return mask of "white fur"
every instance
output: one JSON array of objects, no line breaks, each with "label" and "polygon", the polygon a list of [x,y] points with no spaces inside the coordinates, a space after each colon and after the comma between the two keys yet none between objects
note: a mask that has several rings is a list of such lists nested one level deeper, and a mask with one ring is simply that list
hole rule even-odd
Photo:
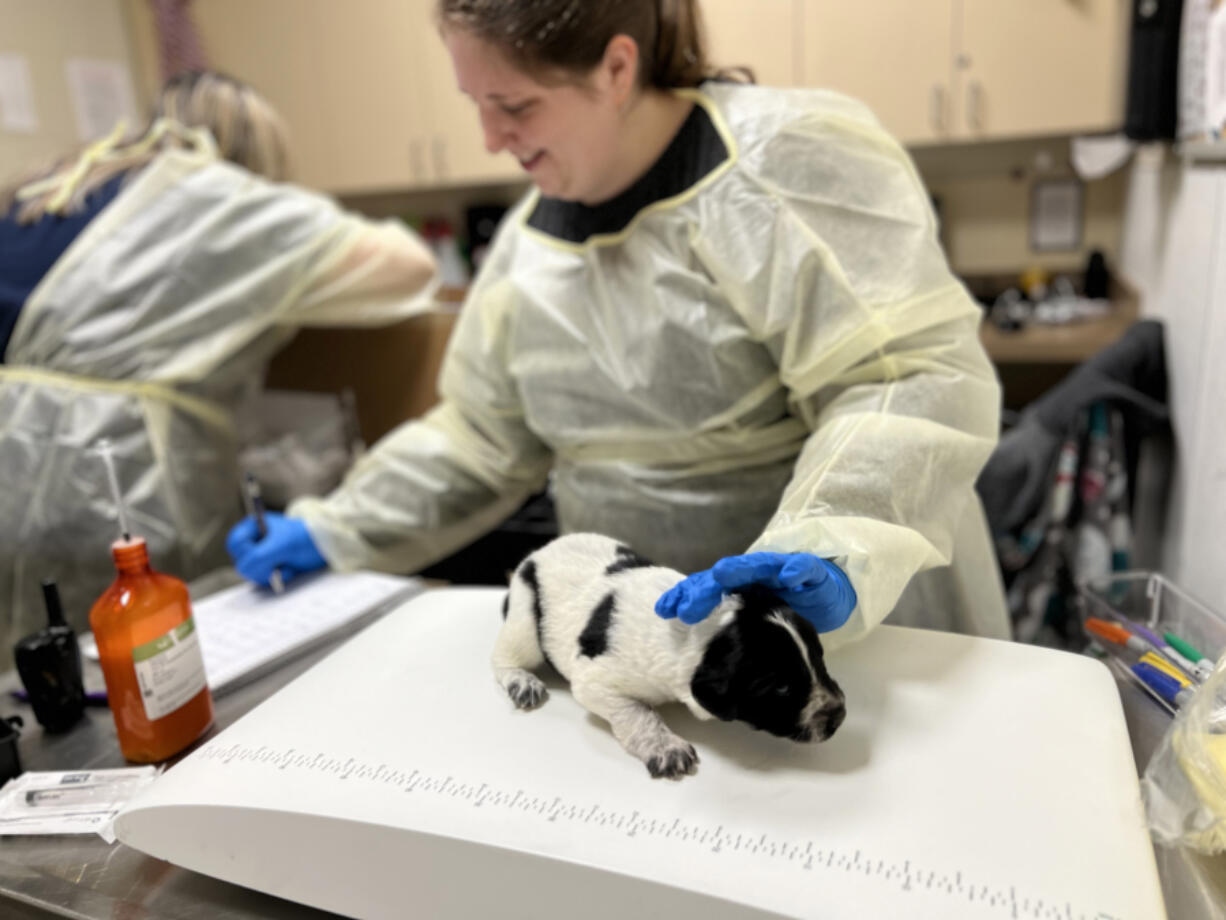
[{"label": "white fur", "polygon": [[[630,568],[607,576],[606,569],[618,560],[618,542],[596,534],[576,534],[557,539],[528,558],[511,579],[506,620],[496,642],[492,660],[496,679],[519,708],[532,709],[546,699],[545,685],[531,671],[544,663],[533,607],[534,592],[524,587],[523,570],[529,560],[535,564],[537,583],[544,614],[541,625],[544,653],[570,684],[576,701],[606,721],[623,747],[646,764],[653,775],[676,776],[694,772],[698,758],[692,746],[671,731],[652,707],[666,702],[681,701],[701,720],[713,717],[691,695],[691,681],[712,637],[737,615],[741,600],[727,595],[705,620],[693,625],[659,617],[653,610],[657,599],[685,576],[674,570],[658,566]],[[599,603],[613,593],[616,607],[607,636],[608,650],[593,658],[580,654],[579,639]],[[800,649],[815,685],[813,696],[805,710],[809,717],[833,699],[818,686],[805,644],[785,618],[772,616],[771,620],[787,631]]]}]

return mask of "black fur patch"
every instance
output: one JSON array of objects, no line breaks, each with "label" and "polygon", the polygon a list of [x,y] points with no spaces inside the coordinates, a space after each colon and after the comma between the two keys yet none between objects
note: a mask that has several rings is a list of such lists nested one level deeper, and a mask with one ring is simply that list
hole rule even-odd
[{"label": "black fur patch", "polygon": [[801,637],[818,681],[829,693],[842,697],[841,691],[826,670],[816,629],[761,586],[755,585],[729,593],[741,595],[742,607],[733,621],[712,638],[691,681],[691,689],[696,701],[721,720],[742,720],[757,728],[782,737],[795,737],[798,721],[813,688],[813,679],[791,636],[783,629],[769,622],[768,617],[772,612],[780,612]]},{"label": "black fur patch", "polygon": [[621,544],[616,547],[617,558],[605,570],[605,576],[611,576],[630,569],[645,567],[654,567],[654,563],[641,556],[628,546]]},{"label": "black fur patch", "polygon": [[615,607],[615,597],[614,593],[609,593],[601,601],[593,611],[578,640],[581,654],[590,658],[594,658],[604,653],[607,649],[608,632],[610,628]]},{"label": "black fur patch", "polygon": [[519,575],[530,590],[532,595],[532,608],[539,645],[546,663],[556,671],[555,667],[546,650],[543,638],[542,623],[544,615],[535,560],[529,559],[520,566]]},{"label": "black fur patch", "polygon": [[509,610],[509,589],[503,600],[501,610],[502,619],[505,621],[507,618]]}]

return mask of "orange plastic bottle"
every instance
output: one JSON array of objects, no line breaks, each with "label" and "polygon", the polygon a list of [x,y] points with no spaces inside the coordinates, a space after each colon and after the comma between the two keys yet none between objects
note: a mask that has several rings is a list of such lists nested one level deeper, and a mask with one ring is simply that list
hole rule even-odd
[{"label": "orange plastic bottle", "polygon": [[184,749],[207,730],[213,721],[213,708],[186,586],[180,579],[151,570],[145,541],[138,537],[112,543],[112,553],[118,572],[116,579],[91,608],[90,619],[122,752],[129,761],[148,763],[162,761]]}]

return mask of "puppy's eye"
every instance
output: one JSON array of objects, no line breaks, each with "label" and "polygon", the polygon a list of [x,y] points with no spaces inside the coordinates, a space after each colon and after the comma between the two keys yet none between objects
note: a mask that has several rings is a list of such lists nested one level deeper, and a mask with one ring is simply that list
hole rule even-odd
[{"label": "puppy's eye", "polygon": [[785,685],[776,688],[775,691],[776,695],[782,696],[786,696],[791,692],[791,688]]}]

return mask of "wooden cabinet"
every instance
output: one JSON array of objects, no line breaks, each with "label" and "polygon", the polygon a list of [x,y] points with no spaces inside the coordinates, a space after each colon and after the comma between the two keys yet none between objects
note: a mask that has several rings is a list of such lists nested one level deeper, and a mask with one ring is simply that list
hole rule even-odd
[{"label": "wooden cabinet", "polygon": [[431,180],[425,160],[415,152],[429,128],[428,94],[424,89],[418,61],[425,38],[415,26],[410,5],[402,0],[363,0],[344,4],[328,3],[329,11],[323,19],[321,32],[326,38],[326,52],[316,77],[319,108],[313,118],[326,124],[332,149],[331,170],[325,180],[327,189],[340,192],[394,189]]},{"label": "wooden cabinet", "polygon": [[[291,135],[291,160],[294,177],[305,184],[324,188],[336,169],[336,151],[333,127],[322,118],[324,89],[330,78],[323,32],[331,3],[327,0],[303,0],[295,5],[293,17],[287,15],[285,0],[212,0],[192,7],[202,41],[209,53],[211,66],[252,84],[265,95],[286,121]],[[141,34],[136,39],[152,42],[153,35]]]},{"label": "wooden cabinet", "polygon": [[428,97],[430,130],[423,150],[434,185],[455,185],[522,180],[526,175],[509,153],[491,154],[486,150],[476,104],[458,89],[450,57],[433,21],[434,0],[411,0],[405,5],[413,7],[417,34],[422,38],[418,59],[419,71]]},{"label": "wooden cabinet", "polygon": [[[1122,121],[1129,0],[796,0],[701,0],[714,64],[723,66],[748,65],[763,84],[825,86],[865,100],[899,139],[912,145],[1113,129]],[[212,65],[250,82],[266,94],[284,116],[291,130],[296,178],[333,193],[351,194],[522,180],[522,173],[511,157],[486,153],[475,105],[457,90],[450,60],[434,26],[434,0],[206,0],[191,7]],[[136,39],[142,58],[154,60],[151,17],[144,13]]]},{"label": "wooden cabinet", "polygon": [[417,316],[393,325],[375,329],[305,328],[270,362],[265,382],[269,388],[339,394],[348,389],[354,395],[362,438],[369,446],[404,421],[421,416],[438,402],[437,381],[457,312],[435,312]]},{"label": "wooden cabinet", "polygon": [[971,138],[1094,132],[1118,128],[1123,120],[1127,55],[1127,32],[1130,19],[1128,0],[960,0],[961,16],[955,87],[957,106],[953,119],[960,135]]},{"label": "wooden cabinet", "polygon": [[954,53],[952,28],[955,0],[860,0],[856,4],[837,0],[804,0],[805,84],[838,90],[865,102],[899,139],[913,144],[946,139],[951,134],[953,58]]},{"label": "wooden cabinet", "polygon": [[287,121],[292,137],[295,177],[303,183],[335,193],[350,194],[520,179],[518,166],[508,156],[496,157],[485,152],[474,105],[456,89],[448,55],[434,28],[432,0],[210,0],[192,9],[212,66],[246,80],[266,95]]},{"label": "wooden cabinet", "polygon": [[715,67],[750,67],[759,84],[775,86],[795,86],[804,84],[802,56],[804,52],[802,25],[803,0],[759,0],[751,3],[744,0],[700,0],[707,33],[710,59]]},{"label": "wooden cabinet", "polygon": [[1129,0],[867,0],[850,5],[842,0],[803,0],[805,83],[839,89],[866,102],[898,138],[909,145],[1111,130],[1122,124],[1123,114]]}]

